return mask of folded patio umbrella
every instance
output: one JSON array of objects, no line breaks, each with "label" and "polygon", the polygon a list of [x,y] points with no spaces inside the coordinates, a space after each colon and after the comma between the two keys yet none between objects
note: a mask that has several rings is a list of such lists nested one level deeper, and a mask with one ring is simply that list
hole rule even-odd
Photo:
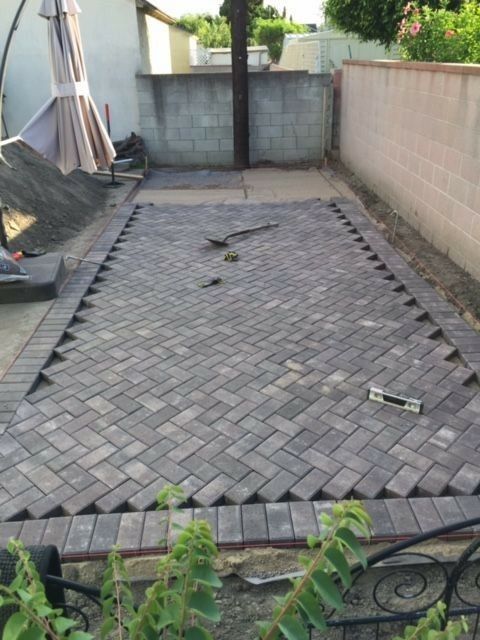
[{"label": "folded patio umbrella", "polygon": [[65,175],[78,168],[92,174],[98,167],[109,168],[115,156],[114,148],[89,91],[78,19],[81,10],[76,0],[42,0],[39,15],[49,20],[49,44],[52,84],[52,97],[29,122],[18,136],[28,145],[57,166]]}]

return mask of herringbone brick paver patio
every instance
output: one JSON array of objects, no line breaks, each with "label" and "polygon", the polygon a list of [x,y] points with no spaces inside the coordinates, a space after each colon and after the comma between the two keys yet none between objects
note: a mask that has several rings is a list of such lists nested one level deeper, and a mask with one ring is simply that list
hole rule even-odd
[{"label": "herringbone brick paver patio", "polygon": [[[138,210],[114,247],[109,260],[92,285],[37,389],[23,400],[12,423],[0,438],[0,519],[149,510],[164,483],[182,484],[194,506],[340,498],[351,495],[368,498],[474,493],[480,483],[480,395],[474,372],[462,364],[461,355],[442,337],[442,331],[375,254],[340,210],[317,201],[272,205],[247,203],[234,206],[146,206]],[[224,250],[205,242],[205,236],[269,222],[278,222],[280,227],[244,237],[231,245],[240,255],[238,263],[223,262]],[[367,401],[367,390],[371,384],[423,399],[424,415],[416,415]],[[198,282],[213,276],[222,276],[223,284],[199,289]]]}]

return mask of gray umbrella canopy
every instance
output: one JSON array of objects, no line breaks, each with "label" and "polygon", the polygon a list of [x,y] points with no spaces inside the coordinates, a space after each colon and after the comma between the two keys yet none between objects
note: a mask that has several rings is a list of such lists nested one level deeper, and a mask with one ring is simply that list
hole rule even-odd
[{"label": "gray umbrella canopy", "polygon": [[91,174],[100,167],[109,168],[115,156],[115,150],[100,117],[89,91],[78,19],[78,15],[81,11],[76,0],[43,0],[38,14],[49,21],[49,43],[52,85],[52,97],[20,132],[19,136],[24,142],[58,167],[66,175],[78,167]]}]

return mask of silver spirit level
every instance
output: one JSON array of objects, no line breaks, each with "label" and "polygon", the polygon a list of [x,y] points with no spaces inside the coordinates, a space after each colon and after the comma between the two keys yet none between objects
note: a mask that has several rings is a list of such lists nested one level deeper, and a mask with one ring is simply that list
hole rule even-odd
[{"label": "silver spirit level", "polygon": [[389,393],[378,388],[372,387],[369,390],[368,398],[373,401],[392,406],[398,407],[404,410],[420,414],[423,408],[423,401],[416,399],[401,396]]}]

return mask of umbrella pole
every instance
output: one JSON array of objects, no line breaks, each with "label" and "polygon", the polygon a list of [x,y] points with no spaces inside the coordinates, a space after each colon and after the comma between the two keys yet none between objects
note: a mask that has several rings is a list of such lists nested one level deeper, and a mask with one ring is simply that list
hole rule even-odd
[{"label": "umbrella pole", "polygon": [[[105,188],[116,188],[124,184],[115,180],[115,166],[114,161],[112,161],[111,168],[111,182],[104,185]],[[110,138],[111,135],[110,112],[109,104],[105,104],[105,111],[107,127],[107,131]]]},{"label": "umbrella pole", "polygon": [[[6,76],[7,64],[13,38],[15,32],[18,28],[20,21],[22,15],[28,1],[29,0],[21,0],[8,34],[0,66],[0,142],[3,138],[3,125],[4,121],[3,110],[3,101]],[[0,145],[0,162],[2,162],[11,168],[13,168],[3,156],[2,148]]]}]

